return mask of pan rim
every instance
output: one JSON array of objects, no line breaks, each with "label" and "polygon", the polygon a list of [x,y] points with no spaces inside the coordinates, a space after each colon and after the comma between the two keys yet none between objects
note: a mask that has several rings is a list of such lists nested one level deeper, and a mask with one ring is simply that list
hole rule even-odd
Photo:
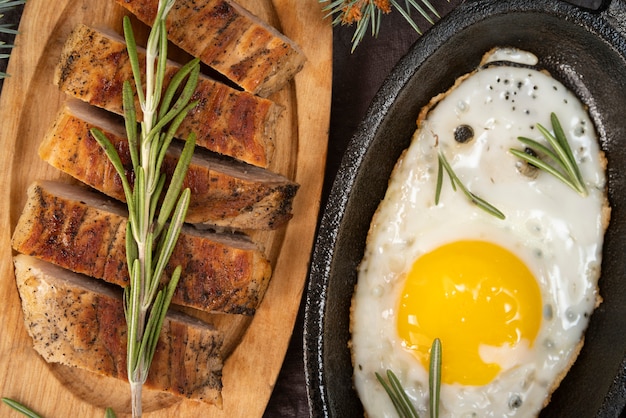
[{"label": "pan rim", "polygon": [[[583,10],[567,3],[547,0],[533,1],[515,1],[479,0],[464,2],[417,40],[405,57],[399,61],[374,98],[366,114],[349,143],[334,181],[321,219],[312,259],[306,298],[303,340],[305,373],[310,412],[311,416],[332,416],[332,402],[329,398],[325,370],[323,331],[327,307],[326,303],[328,282],[331,278],[336,255],[334,251],[335,246],[346,232],[341,229],[354,185],[367,152],[394,103],[413,75],[434,52],[459,33],[483,20],[506,14],[521,13],[541,13],[560,18],[566,16],[570,24],[580,26],[601,40],[622,57],[626,57],[624,45],[614,40],[623,36],[601,14]],[[626,378],[622,372],[616,379],[605,400],[608,410],[612,405],[625,406],[626,395],[622,389]]]}]

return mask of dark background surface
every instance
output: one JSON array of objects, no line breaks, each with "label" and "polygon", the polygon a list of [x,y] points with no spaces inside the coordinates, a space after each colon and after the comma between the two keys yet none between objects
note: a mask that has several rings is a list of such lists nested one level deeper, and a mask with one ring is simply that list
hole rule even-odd
[{"label": "dark background surface", "polygon": [[[334,28],[333,37],[333,88],[327,162],[322,200],[322,211],[348,142],[363,118],[374,96],[399,59],[404,55],[419,36],[398,12],[393,12],[383,17],[378,37],[374,38],[368,33],[353,53],[351,40],[355,26],[339,26]],[[287,355],[273,394],[266,411],[265,418],[284,417],[303,417],[309,415],[307,402],[302,349],[304,300],[303,300]],[[432,4],[442,17],[462,1],[460,0],[430,0]],[[413,13],[419,28],[425,31],[431,25],[425,20]]]}]

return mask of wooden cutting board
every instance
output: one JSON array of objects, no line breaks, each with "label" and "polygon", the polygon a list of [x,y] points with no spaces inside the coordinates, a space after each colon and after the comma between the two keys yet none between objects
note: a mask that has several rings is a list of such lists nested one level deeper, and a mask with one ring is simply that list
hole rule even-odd
[{"label": "wooden cutting board", "polygon": [[[301,46],[308,60],[304,68],[288,86],[270,98],[286,108],[278,122],[276,155],[270,169],[292,178],[301,185],[294,203],[294,217],[285,228],[272,232],[254,233],[252,237],[261,244],[272,262],[274,272],[269,288],[254,318],[232,317],[220,319],[219,327],[229,327],[228,338],[232,352],[226,361],[223,376],[223,409],[154,392],[144,392],[144,410],[149,417],[248,417],[261,416],[269,399],[288,346],[305,283],[318,214],[326,158],[331,95],[332,33],[329,19],[325,20],[318,0],[240,0],[239,3],[275,26]],[[10,238],[24,205],[27,186],[36,179],[69,179],[39,159],[37,149],[45,131],[49,128],[65,98],[52,83],[52,75],[65,37],[77,23],[110,27],[120,32],[124,10],[112,0],[29,0],[26,5],[10,62],[0,102],[0,288],[0,321],[2,328],[0,335],[0,396],[12,398],[30,406],[46,418],[78,416],[93,417],[103,416],[105,406],[114,407],[118,416],[126,416],[130,406],[128,384],[62,366],[46,364],[32,348],[31,340],[24,326],[20,302],[14,279]],[[21,417],[4,405],[0,405],[1,416]]]}]

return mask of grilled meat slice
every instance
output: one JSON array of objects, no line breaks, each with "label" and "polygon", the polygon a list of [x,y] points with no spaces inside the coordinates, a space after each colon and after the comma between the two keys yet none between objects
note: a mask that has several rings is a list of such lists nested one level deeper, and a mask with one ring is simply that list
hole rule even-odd
[{"label": "grilled meat slice", "polygon": [[[201,75],[201,77],[191,100],[199,102],[189,113],[177,131],[175,136],[185,140],[192,131],[197,135],[197,145],[218,153],[236,158],[253,165],[264,167],[268,166],[274,151],[274,141],[276,120],[283,109],[269,100],[258,97],[246,92],[239,91]],[[117,35],[96,30],[85,25],[78,25],[67,39],[62,52],[59,64],[55,72],[55,82],[62,91],[76,98],[118,114],[123,115],[122,94],[122,87],[125,80],[132,80],[132,73],[125,42]],[[164,89],[180,66],[170,60],[167,71]],[[145,61],[145,54],[139,51],[140,61]],[[140,118],[141,110],[137,101],[136,107]]]},{"label": "grilled meat slice", "polygon": [[[18,252],[36,257],[64,268],[122,286],[127,285],[129,280],[125,249],[125,241],[127,220],[125,210],[121,206],[81,187],[59,182],[36,182],[28,189],[28,199],[13,236],[13,248]],[[182,266],[182,273],[172,303],[216,313],[253,314],[261,301],[269,283],[271,272],[270,263],[252,241],[246,235],[229,233],[220,234],[185,226],[176,245],[166,271],[169,275],[177,265]]]},{"label": "grilled meat slice", "polygon": [[[302,68],[306,60],[305,56],[297,44],[232,0],[179,0],[168,15],[166,23],[169,39],[180,48],[197,57],[247,91],[266,97],[278,90]],[[150,25],[154,22],[158,2],[154,0],[116,0],[123,6],[145,23]]]},{"label": "grilled meat slice", "polygon": [[[221,157],[197,148],[183,187],[191,188],[191,200],[186,220],[191,223],[206,223],[218,226],[239,229],[274,229],[283,225],[292,217],[292,206],[298,185],[284,177],[262,168]],[[104,193],[119,200],[125,200],[120,179],[106,155],[89,130],[95,127],[104,132],[116,148],[127,171],[127,176],[132,182],[132,166],[124,127],[110,113],[71,99],[63,108],[54,124],[45,137],[39,149],[40,156],[53,166]],[[164,163],[163,170],[169,177],[173,172],[182,146],[178,142],[172,145]]]},{"label": "grilled meat slice", "polygon": [[[14,259],[16,280],[21,299],[26,327],[33,341],[35,350],[47,361],[82,368],[98,374],[127,380],[126,353],[127,332],[121,293],[103,283],[25,255],[17,255]],[[222,359],[221,350],[223,336],[210,325],[171,309],[164,322],[146,387],[213,404],[221,405],[222,373]]]}]

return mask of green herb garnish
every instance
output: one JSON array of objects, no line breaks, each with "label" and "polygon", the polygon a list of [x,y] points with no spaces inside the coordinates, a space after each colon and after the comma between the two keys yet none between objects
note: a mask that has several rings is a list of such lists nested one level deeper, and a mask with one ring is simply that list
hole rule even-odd
[{"label": "green herb garnish", "polygon": [[429,370],[429,380],[430,402],[430,418],[437,418],[439,415],[439,403],[440,395],[441,377],[442,353],[441,342],[439,338],[435,338],[431,346]]},{"label": "green herb garnish", "polygon": [[[421,30],[411,15],[412,12],[416,11],[431,24],[435,24],[431,14],[438,20],[441,16],[428,0],[406,0],[403,7],[398,0],[318,0],[322,3],[330,3],[323,8],[328,16],[335,15],[332,25],[351,25],[356,22],[356,28],[352,40],[352,53],[363,39],[371,22],[371,33],[375,38],[378,34],[380,29],[382,15],[390,13],[394,9],[398,11],[418,34],[422,34]],[[424,7],[419,4],[420,2]]]},{"label": "green herb garnish", "polygon": [[[181,273],[181,266],[177,267],[167,283],[161,283],[166,267],[181,230],[189,203],[190,192],[188,188],[180,192],[195,146],[195,135],[189,135],[169,186],[163,197],[166,180],[161,168],[165,153],[184,117],[197,103],[189,102],[197,84],[199,73],[199,62],[196,58],[181,68],[163,94],[167,56],[167,38],[165,19],[175,0],[159,0],[157,15],[149,36],[146,51],[145,81],[142,78],[136,44],[129,17],[124,17],[124,33],[133,74],[136,92],[143,116],[138,131],[134,93],[129,80],[124,82],[123,93],[124,115],[135,180],[131,188],[117,151],[102,132],[94,129],[92,133],[110,159],[122,181],[129,214],[126,238],[126,251],[131,284],[124,289],[124,307],[128,330],[127,355],[127,367],[130,386],[133,418],[142,416],[141,396],[143,385],[147,378],[163,322]],[[175,97],[181,86],[182,91],[177,99]]]},{"label": "green herb garnish", "polygon": [[[389,396],[400,418],[420,418],[396,375],[390,370],[386,371],[388,382],[384,380],[382,376],[376,372],[375,375]],[[429,371],[430,416],[432,418],[438,418],[439,412],[439,406],[441,378],[442,351],[441,342],[437,337],[431,345]]]},{"label": "green herb garnish", "polygon": [[552,175],[557,178],[577,192],[583,197],[587,196],[587,190],[580,171],[559,120],[555,113],[551,113],[551,122],[554,133],[553,134],[540,124],[536,126],[548,143],[549,147],[542,144],[532,139],[524,137],[519,137],[518,140],[535,151],[544,155],[556,163],[560,170],[554,167],[538,157],[517,149],[509,149],[512,154],[526,162]]},{"label": "green herb garnish", "polygon": [[436,187],[435,204],[439,203],[443,179],[443,168],[450,178],[451,184],[454,191],[456,191],[457,185],[469,199],[473,203],[490,214],[500,219],[505,219],[505,215],[494,206],[468,190],[462,183],[458,177],[457,177],[449,163],[441,151],[438,153],[438,173]]},{"label": "green herb garnish", "polygon": [[386,371],[388,382],[384,380],[380,374],[376,372],[376,377],[383,387],[389,396],[400,418],[420,418],[396,375],[390,370]]},{"label": "green herb garnish", "polygon": [[32,410],[24,405],[12,399],[8,398],[2,397],[2,401],[7,405],[16,411],[19,412],[25,416],[31,418],[43,418]]}]

